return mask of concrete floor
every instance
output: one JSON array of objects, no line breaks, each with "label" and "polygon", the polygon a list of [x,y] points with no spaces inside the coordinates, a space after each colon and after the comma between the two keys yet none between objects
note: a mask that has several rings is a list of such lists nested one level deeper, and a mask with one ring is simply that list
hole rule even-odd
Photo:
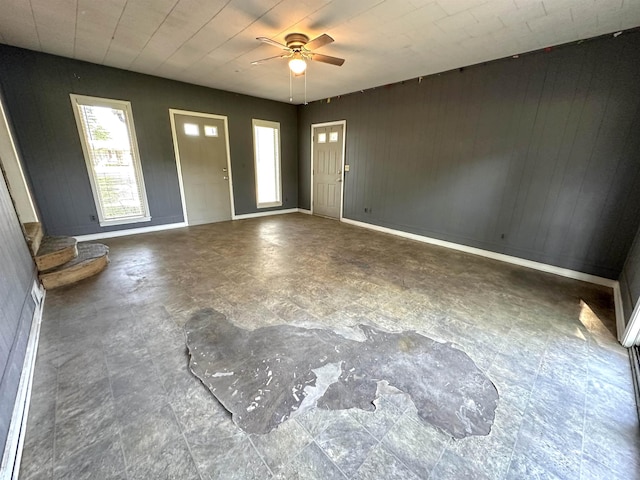
[{"label": "concrete floor", "polygon": [[[459,479],[464,478],[625,479],[640,478],[640,439],[628,355],[616,342],[612,295],[609,289],[300,214],[294,214],[215,224],[109,240],[112,264],[99,276],[72,287],[47,293],[20,479],[26,479],[302,479]],[[394,332],[412,329],[439,341],[451,341],[467,353],[495,384],[501,396],[491,434],[455,440],[418,420],[415,408],[405,396],[383,397],[377,411],[312,411],[265,435],[247,435],[232,423],[228,414],[188,370],[182,326],[192,311],[205,307],[214,307],[244,329],[282,323],[338,329],[362,322]]]}]

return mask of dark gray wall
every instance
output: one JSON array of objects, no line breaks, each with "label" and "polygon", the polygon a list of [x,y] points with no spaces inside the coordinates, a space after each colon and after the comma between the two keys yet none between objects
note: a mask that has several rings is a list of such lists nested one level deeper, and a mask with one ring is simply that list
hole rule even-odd
[{"label": "dark gray wall", "polygon": [[[224,115],[228,117],[235,206],[236,214],[256,212],[252,127],[251,118],[279,121],[281,128],[283,208],[297,208],[297,115],[295,106],[173,81],[11,47],[0,45],[0,84],[3,88],[27,172],[31,182],[45,229],[48,234],[76,235],[178,222],[183,220],[168,110],[172,108]],[[96,212],[79,138],[69,97],[71,93],[131,101],[152,222],[103,228],[91,218]]]},{"label": "dark gray wall", "polygon": [[640,34],[630,32],[616,38],[596,39],[580,44],[493,62],[366,91],[314,103],[299,108],[299,207],[310,208],[310,124],[347,119],[346,160],[352,168],[345,178],[344,217],[615,279],[618,277],[640,221]]},{"label": "dark gray wall", "polygon": [[623,310],[625,319],[625,323],[628,322],[640,296],[640,228],[636,235],[630,251],[623,268],[619,279],[621,296],[623,303]]},{"label": "dark gray wall", "polygon": [[31,288],[36,276],[35,267],[27,248],[18,219],[9,195],[4,176],[0,173],[0,342],[0,413],[0,451],[4,448],[16,397],[30,329],[35,306],[30,295]]}]

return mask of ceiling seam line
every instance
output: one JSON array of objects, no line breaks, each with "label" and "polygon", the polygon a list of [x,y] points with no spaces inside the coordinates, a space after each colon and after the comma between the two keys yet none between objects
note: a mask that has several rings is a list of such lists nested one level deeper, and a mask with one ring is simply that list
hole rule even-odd
[{"label": "ceiling seam line", "polygon": [[[280,2],[265,12],[256,19],[250,23],[240,31],[212,49],[204,55],[201,56],[197,61],[192,63],[197,63],[207,56],[227,43],[232,39],[236,37],[242,33],[259,20],[263,18],[263,17],[285,1],[286,0],[281,0]],[[233,59],[223,64],[224,65],[228,64],[231,61],[240,57],[238,56]],[[187,66],[181,70],[181,72],[187,69]]]},{"label": "ceiling seam line", "polygon": [[[213,20],[230,4],[232,0],[228,0],[215,14],[196,31],[187,39],[179,46],[183,45],[192,39]],[[181,47],[178,47],[162,62],[156,67],[156,71],[164,65],[168,59],[172,57],[179,49]]]},{"label": "ceiling seam line", "polygon": [[121,11],[120,15],[112,32],[111,37],[109,41],[109,45],[106,50],[101,61],[101,64],[105,64],[104,63],[109,52],[117,30],[121,20],[128,5],[128,0],[126,0],[124,5]]},{"label": "ceiling seam line", "polygon": [[151,40],[166,21],[168,17],[172,14],[175,9],[180,2],[180,0],[176,0],[175,4],[173,6],[165,16],[153,32],[149,37],[136,56],[129,64],[127,68],[130,68],[133,63],[139,58],[142,53],[146,48]]},{"label": "ceiling seam line", "polygon": [[42,44],[39,35],[38,28],[33,8],[32,2],[33,1],[29,0],[29,5],[33,22],[34,24],[34,28],[40,51],[42,51]]},{"label": "ceiling seam line", "polygon": [[76,0],[76,7],[74,27],[73,48],[73,58],[76,58],[76,49],[77,37],[77,33],[79,6],[79,0]]}]

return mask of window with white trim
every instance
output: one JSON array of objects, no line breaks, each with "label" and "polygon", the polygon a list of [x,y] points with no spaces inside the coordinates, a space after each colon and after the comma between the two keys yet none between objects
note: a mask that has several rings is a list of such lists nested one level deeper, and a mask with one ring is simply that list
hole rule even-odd
[{"label": "window with white trim", "polygon": [[150,217],[134,126],[130,102],[70,94],[71,99],[99,219],[101,226],[113,225],[149,221]]},{"label": "window with white trim", "polygon": [[280,129],[280,124],[277,122],[253,119],[254,151],[255,159],[256,194],[257,204],[257,208],[264,208],[282,205],[281,194]]}]

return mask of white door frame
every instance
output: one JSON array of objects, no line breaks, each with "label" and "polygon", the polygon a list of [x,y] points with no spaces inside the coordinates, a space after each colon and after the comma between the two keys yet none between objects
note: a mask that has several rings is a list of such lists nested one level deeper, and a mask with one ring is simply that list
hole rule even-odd
[{"label": "white door frame", "polygon": [[40,222],[38,215],[33,196],[25,177],[20,156],[18,153],[9,121],[5,111],[4,98],[0,95],[0,159],[6,175],[6,180],[7,186],[15,203],[15,208],[21,223]]},{"label": "white door frame", "polygon": [[338,125],[343,125],[342,148],[341,178],[340,207],[339,220],[341,221],[343,217],[344,182],[345,176],[344,168],[346,159],[346,120],[338,120],[340,121],[335,121],[311,124],[311,133],[310,178],[310,208],[311,214],[313,214],[314,208],[313,200],[314,198],[313,194],[314,174],[313,170],[314,166],[314,128],[319,127],[324,127]]},{"label": "white door frame", "polygon": [[233,186],[230,151],[229,141],[228,118],[225,116],[200,112],[196,112],[170,108],[169,110],[172,134],[179,184],[183,212],[184,222],[187,226],[189,225],[183,181],[181,168],[181,164],[178,146],[175,119],[175,114],[217,119],[222,120],[224,124],[228,174],[231,215],[232,221],[236,218],[234,202]]},{"label": "white door frame", "polygon": [[619,339],[622,346],[629,348],[639,343],[640,337],[640,301],[638,301],[633,310],[630,318],[623,333]]}]

